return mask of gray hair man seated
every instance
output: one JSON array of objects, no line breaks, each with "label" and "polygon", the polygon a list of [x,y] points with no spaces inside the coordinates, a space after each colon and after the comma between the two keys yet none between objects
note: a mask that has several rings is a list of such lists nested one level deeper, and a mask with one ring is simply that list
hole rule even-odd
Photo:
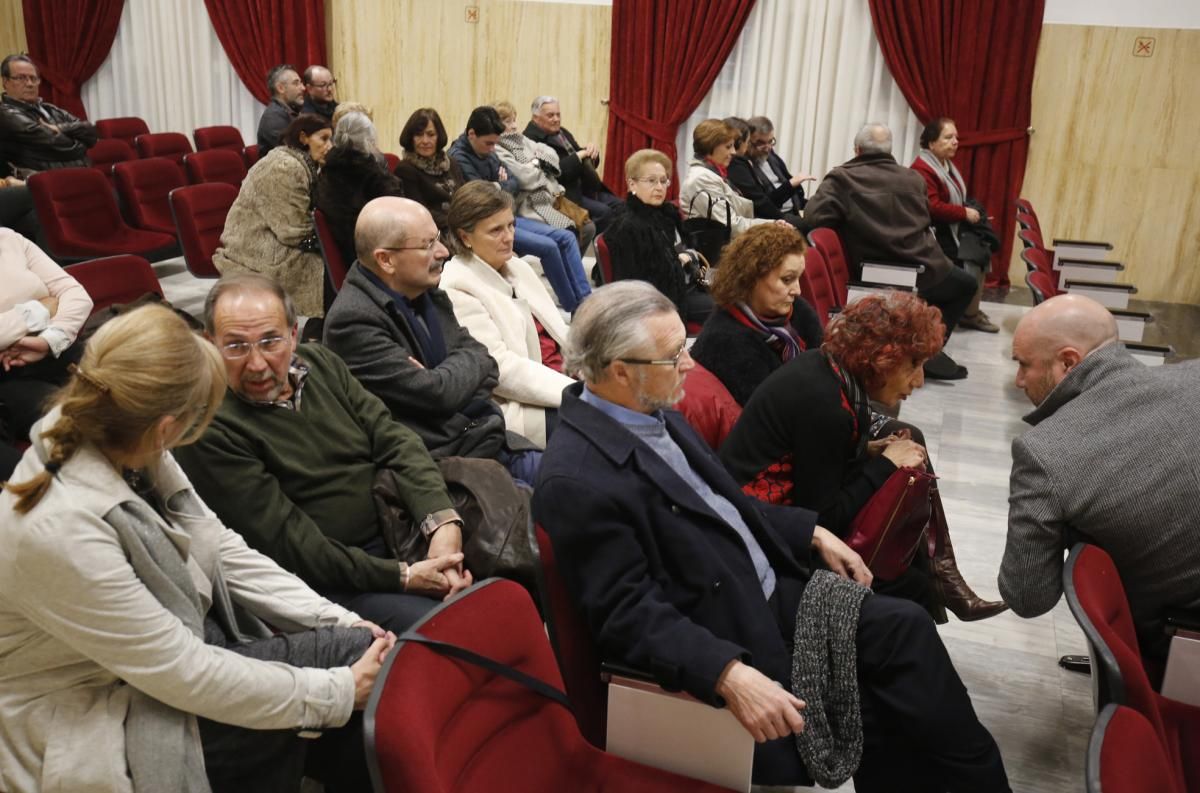
[{"label": "gray hair man seated", "polygon": [[297,117],[304,102],[305,94],[304,84],[295,68],[288,64],[281,64],[272,68],[265,79],[272,98],[260,118],[257,133],[258,154],[261,160],[271,149],[281,145],[283,134],[293,120]]},{"label": "gray hair man seated", "polygon": [[56,168],[90,166],[86,151],[97,143],[98,137],[95,127],[64,109],[43,101],[39,96],[40,74],[32,59],[23,53],[6,56],[0,64],[0,78],[3,84],[3,96],[0,100],[0,137],[4,143],[0,155],[19,178],[23,178],[31,173]]},{"label": "gray hair man seated", "polygon": [[548,145],[558,154],[560,172],[557,179],[564,189],[567,198],[586,209],[600,231],[607,227],[610,213],[622,202],[604,184],[597,171],[600,159],[599,146],[593,143],[581,145],[568,129],[563,127],[560,103],[556,97],[543,95],[535,98],[531,104],[531,120],[523,131],[524,135],[534,141]]},{"label": "gray hair man seated", "polygon": [[1169,641],[1164,631],[1166,613],[1173,609],[1200,610],[1200,545],[1195,538],[1200,505],[1200,400],[1200,361],[1148,368],[1134,359],[1118,340],[1116,321],[1104,306],[1079,295],[1059,295],[1030,310],[1017,325],[1011,353],[1018,366],[1015,381],[1036,407],[1024,420],[1034,427],[1013,441],[1008,538],[999,574],[999,590],[1016,614],[1030,618],[1050,611],[1063,594],[1063,555],[1078,540],[1099,545],[1113,558],[1128,596],[1142,654],[1160,661],[1165,659]]},{"label": "gray hair man seated", "polygon": [[[414,432],[392,419],[385,405],[356,381],[339,357],[319,345],[297,344],[295,310],[288,295],[272,280],[252,273],[222,277],[209,293],[205,306],[205,331],[224,357],[229,390],[210,426],[195,444],[176,450],[176,457],[206,504],[247,542],[328,598],[394,632],[401,632],[434,605],[430,597],[444,597],[470,585],[472,575],[463,568],[461,524],[437,467]],[[411,564],[392,558],[381,532],[372,487],[379,469],[393,471],[402,501],[429,541],[428,558]]]},{"label": "gray hair man seated", "polygon": [[[911,602],[868,593],[871,576],[860,557],[820,525],[812,511],[763,503],[744,494],[710,449],[670,407],[680,399],[693,363],[687,351],[685,329],[673,303],[644,281],[622,281],[597,289],[575,313],[564,367],[584,378],[564,391],[559,424],[546,449],[534,498],[534,515],[549,534],[565,582],[604,658],[650,672],[666,688],[683,690],[716,707],[728,707],[755,739],[754,780],[757,784],[838,786],[853,774],[858,793],[897,790],[897,780],[905,780],[907,790],[969,790],[978,793],[1010,790],[997,745],[980,722],[927,613]],[[811,573],[813,563],[830,569]]]},{"label": "gray hair man seated", "polygon": [[355,226],[356,260],[324,322],[324,343],[341,356],[357,379],[386,404],[394,417],[418,434],[434,458],[457,456],[498,459],[516,477],[532,485],[541,453],[516,433],[506,433],[503,415],[490,397],[498,381],[498,366],[487,350],[457,322],[448,296],[438,287],[444,263],[449,256],[430,212],[415,200],[385,196],[366,203]]},{"label": "gray hair man seated", "polygon": [[[922,263],[926,269],[917,278],[918,295],[941,310],[947,339],[970,304],[976,289],[976,280],[946,257],[930,228],[932,223],[924,180],[917,172],[896,162],[892,154],[892,133],[884,124],[866,124],[854,138],[854,158],[830,171],[804,207],[804,229],[829,228],[839,233],[854,279],[860,277],[862,261],[905,261]],[[942,352],[925,364],[925,375],[935,379],[959,379],[967,376],[967,371]]]}]

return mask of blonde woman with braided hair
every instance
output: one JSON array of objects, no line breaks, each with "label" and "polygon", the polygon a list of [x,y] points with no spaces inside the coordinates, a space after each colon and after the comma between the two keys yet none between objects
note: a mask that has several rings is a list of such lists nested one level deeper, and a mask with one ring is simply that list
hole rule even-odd
[{"label": "blonde woman with braided hair", "polygon": [[[226,390],[225,369],[217,350],[167,309],[150,305],[109,321],[91,339],[77,369],[32,433],[33,443],[0,495],[0,746],[0,791],[199,791],[214,789],[295,790],[305,769],[305,742],[294,732],[343,726],[364,703],[394,637],[322,598],[221,524],[201,502],[168,450],[196,439],[206,429]],[[327,790],[369,790],[357,719],[347,729],[326,731],[313,777],[330,768]]]}]

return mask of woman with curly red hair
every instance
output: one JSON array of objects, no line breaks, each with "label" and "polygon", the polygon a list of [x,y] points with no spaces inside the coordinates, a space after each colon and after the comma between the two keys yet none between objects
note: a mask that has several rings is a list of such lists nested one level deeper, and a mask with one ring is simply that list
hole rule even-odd
[{"label": "woman with curly red hair", "polygon": [[[806,507],[817,512],[820,525],[844,539],[854,517],[899,467],[928,468],[928,457],[919,430],[883,416],[873,419],[869,404],[873,400],[893,408],[924,383],[923,363],[940,351],[945,333],[940,311],[912,294],[893,291],[869,295],[852,303],[829,323],[820,349],[805,352],[767,378],[748,401],[741,417],[720,450],[722,461],[748,493],[769,502]],[[960,576],[948,536],[942,536],[942,548],[931,567],[920,553],[905,575],[893,581],[877,581],[876,590],[921,602],[938,621],[945,621],[944,607],[966,622],[993,616],[1008,608],[1001,602],[987,602],[978,597]]]}]

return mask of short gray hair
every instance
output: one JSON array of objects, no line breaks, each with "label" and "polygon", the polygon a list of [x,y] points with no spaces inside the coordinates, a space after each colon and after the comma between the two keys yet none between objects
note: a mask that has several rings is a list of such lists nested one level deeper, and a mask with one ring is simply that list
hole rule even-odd
[{"label": "short gray hair", "polygon": [[771,134],[774,130],[773,124],[769,118],[760,115],[749,118],[746,122],[753,132],[762,135],[766,135]]},{"label": "short gray hair", "polygon": [[369,154],[382,161],[382,155],[377,143],[377,132],[371,120],[363,113],[356,111],[352,111],[340,118],[334,132],[332,144],[340,149],[348,148]]},{"label": "short gray hair", "polygon": [[276,87],[277,83],[281,81],[283,74],[287,71],[291,71],[295,72],[296,70],[291,64],[278,64],[269,71],[266,80],[269,93],[273,96],[277,95]]},{"label": "short gray hair", "polygon": [[645,319],[668,313],[677,314],[677,308],[668,298],[647,282],[635,280],[623,280],[595,289],[582,303],[573,317],[564,351],[564,372],[580,376],[588,383],[597,383],[605,377],[604,371],[612,361],[635,353],[652,342],[646,327]]},{"label": "short gray hair", "polygon": [[537,115],[545,104],[552,103],[558,103],[559,101],[556,97],[547,95],[541,95],[534,99],[531,105],[531,113]]},{"label": "short gray hair", "polygon": [[240,272],[222,276],[211,289],[206,298],[204,306],[204,327],[209,336],[215,336],[215,312],[221,298],[229,293],[240,294],[247,292],[264,292],[272,295],[279,299],[283,307],[288,328],[295,326],[297,316],[295,307],[291,297],[276,280],[267,276],[250,272]]},{"label": "short gray hair", "polygon": [[891,154],[893,139],[890,129],[884,124],[877,122],[871,122],[863,126],[854,139],[854,148],[861,153]]}]

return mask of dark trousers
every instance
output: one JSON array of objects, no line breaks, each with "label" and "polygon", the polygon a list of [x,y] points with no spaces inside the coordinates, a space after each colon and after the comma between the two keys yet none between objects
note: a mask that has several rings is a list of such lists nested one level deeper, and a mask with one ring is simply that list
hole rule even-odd
[{"label": "dark trousers", "polygon": [[[930,617],[914,602],[874,594],[863,601],[856,636],[857,665],[864,735],[864,753],[854,780],[856,793],[1011,793],[996,742],[976,717],[973,706]],[[754,781],[759,784],[811,784],[792,737],[756,746]],[[794,636],[796,611],[804,583],[782,577],[770,602],[790,650]]]},{"label": "dark trousers", "polygon": [[44,249],[39,238],[40,230],[30,190],[27,186],[0,187],[0,226],[10,228]]},{"label": "dark trousers", "polygon": [[77,363],[82,354],[83,344],[77,343],[66,349],[57,359],[49,354],[38,362],[22,367],[15,367],[6,372],[0,370],[0,416],[3,420],[5,437],[14,442],[27,441],[30,428],[44,414],[47,401],[61,385],[65,384],[69,376],[67,368],[71,363]]},{"label": "dark trousers", "polygon": [[[292,730],[254,730],[199,718],[198,723],[209,781],[214,793],[253,791],[292,793],[299,790],[302,777],[306,775],[322,782],[329,793],[370,793],[372,787],[366,765],[361,713],[355,712],[344,727],[327,729],[319,739],[304,739]],[[227,641],[214,620],[206,622],[206,641],[244,656],[258,660],[280,662],[299,667],[332,668],[351,665],[361,657],[372,642],[371,632],[360,628],[323,628],[292,634],[284,634],[240,644]]]},{"label": "dark trousers", "polygon": [[593,197],[582,196],[578,203],[589,212],[589,216],[595,225],[597,233],[603,233],[606,229],[610,220],[610,216],[614,209],[623,202],[612,193],[602,192]]},{"label": "dark trousers", "polygon": [[977,286],[975,279],[968,273],[957,267],[951,267],[947,276],[935,285],[918,291],[919,296],[929,304],[938,307],[942,312],[942,318],[946,328],[946,338],[948,339],[974,298]]},{"label": "dark trousers", "polygon": [[[440,601],[419,595],[400,592],[349,592],[320,592],[323,596],[387,630],[399,635],[420,619]],[[360,548],[366,552],[380,558],[393,558],[382,536],[378,536]],[[397,561],[397,578],[399,578],[399,569]]]}]

